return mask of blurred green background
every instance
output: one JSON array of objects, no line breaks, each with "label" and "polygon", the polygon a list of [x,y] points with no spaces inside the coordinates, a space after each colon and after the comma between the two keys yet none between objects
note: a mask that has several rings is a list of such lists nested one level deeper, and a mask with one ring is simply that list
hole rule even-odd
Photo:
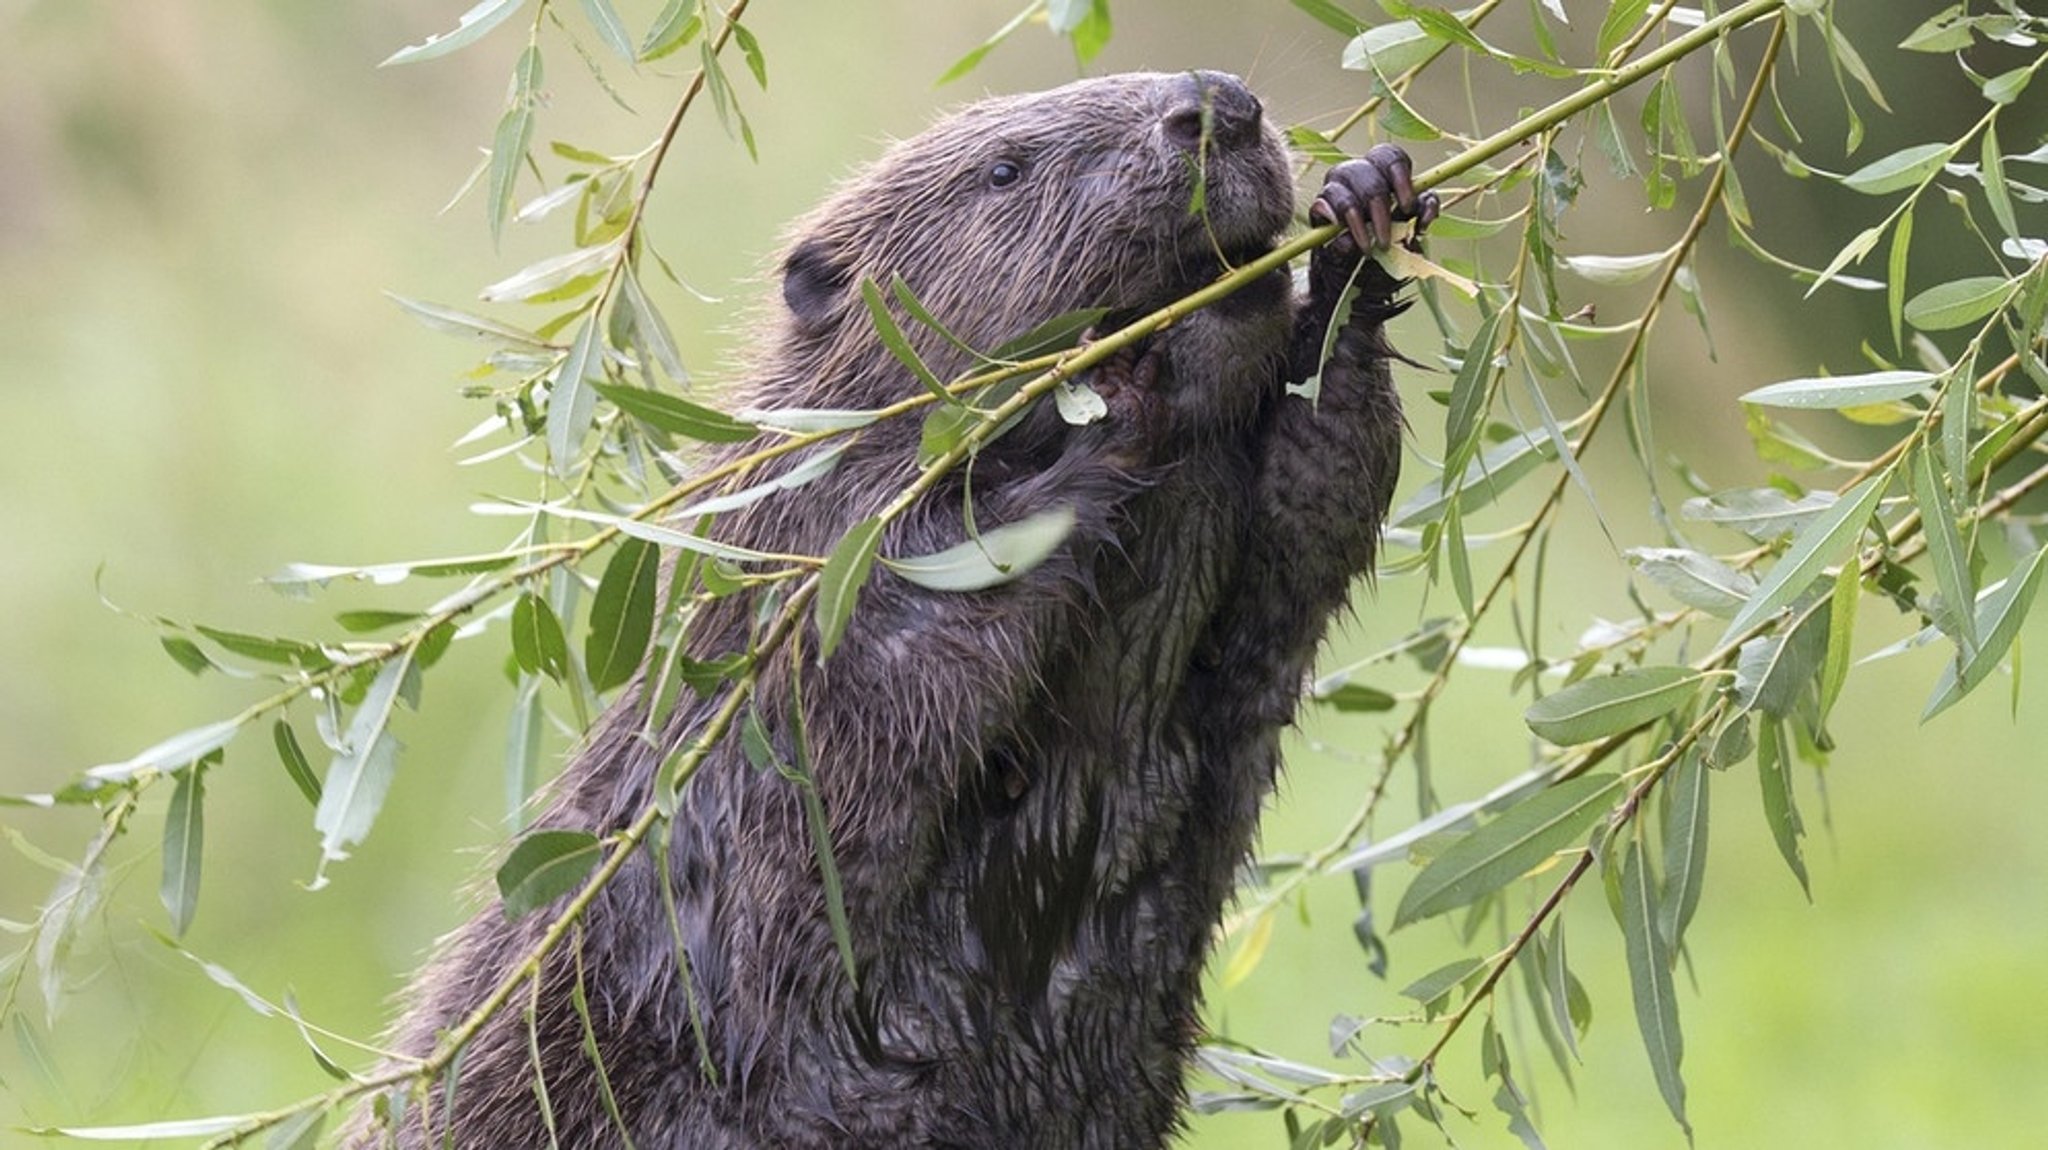
[{"label": "blurred green background", "polygon": [[[424,330],[383,299],[384,290],[463,305],[480,285],[566,244],[559,224],[511,229],[495,253],[474,199],[437,216],[490,135],[521,34],[511,26],[444,62],[377,72],[384,55],[451,25],[468,2],[324,4],[0,0],[0,604],[0,793],[36,792],[247,702],[247,684],[185,675],[164,657],[151,630],[101,606],[93,579],[127,609],[269,633],[330,634],[334,608],[427,603],[432,586],[293,603],[253,584],[288,561],[366,562],[491,548],[505,528],[464,511],[478,493],[517,489],[508,464],[460,469],[450,443],[487,412],[457,394],[474,348]],[[1924,651],[1859,671],[1837,715],[1829,833],[1803,772],[1816,902],[1809,907],[1763,831],[1752,766],[1717,777],[1707,896],[1692,931],[1683,1024],[1692,1116],[1704,1147],[2036,1146],[2048,1064],[2048,787],[2037,683],[2025,683],[2015,717],[2002,679],[1923,730],[1915,721],[1940,659]],[[461,644],[429,681],[426,713],[398,728],[409,750],[376,832],[320,893],[303,891],[318,855],[308,810],[259,739],[236,745],[211,779],[205,887],[189,947],[329,1028],[367,1038],[423,948],[467,913],[458,894],[505,833],[498,768],[505,708],[496,643]],[[713,387],[781,227],[859,160],[977,91],[1044,87],[1075,75],[1072,55],[1041,28],[1027,28],[964,82],[935,90],[933,78],[1012,15],[1016,3],[820,5],[760,2],[749,16],[769,59],[770,91],[741,88],[761,145],[755,163],[705,114],[692,116],[654,202],[652,234],[685,277],[718,302],[661,294],[688,360]],[[125,1122],[263,1109],[327,1083],[287,1021],[261,1018],[157,941],[158,804],[118,846],[115,894],[72,962],[76,986],[53,1028],[35,1007],[0,1040],[0,1146],[27,1143],[19,1124]],[[1718,359],[1676,310],[1654,368],[1664,439],[1722,485],[1758,476],[1732,396],[1824,365],[1854,371],[1857,340],[1881,337],[1877,308],[1829,294],[1810,302],[1754,262],[1716,250],[1700,261]],[[1461,952],[1440,925],[1395,935],[1390,979],[1370,976],[1349,928],[1356,896],[1336,880],[1316,888],[1248,982],[1211,997],[1217,1029],[1292,1056],[1323,1061],[1330,1016],[1400,1013],[1394,989]],[[1181,4],[1122,2],[1113,43],[1093,69],[1217,67],[1247,75],[1279,121],[1328,123],[1365,94],[1334,62],[1343,40],[1281,1]],[[1527,1055],[1550,1145],[1679,1147],[1636,1036],[1617,934],[1595,893],[1569,908],[1573,957],[1596,1008],[1575,1097]],[[1827,65],[1813,50],[1787,86],[1813,162],[1840,170],[1908,143],[1953,137],[1979,110],[1950,65],[1889,50],[1921,13],[1859,10],[1845,24],[1895,98],[1859,159],[1845,162]],[[1320,845],[1352,809],[1385,723],[1311,716],[1265,834],[1274,852]],[[1449,801],[1474,796],[1525,767],[1530,745],[1504,675],[1466,670],[1431,726],[1438,789]],[[624,152],[650,139],[675,90],[679,65],[612,77],[639,117],[612,106],[556,38],[539,137]],[[1554,550],[1545,650],[1565,651],[1594,613],[1626,614],[1624,568],[1577,498]],[[1877,210],[1779,177],[1767,162],[1745,162],[1747,192],[1766,237],[1816,264]],[[1616,254],[1662,246],[1676,221],[1649,217],[1589,149],[1587,199],[1565,228],[1581,251]],[[1391,578],[1338,635],[1331,661],[1385,644],[1449,605],[1412,578]],[[1466,1042],[1445,1063],[1460,1146],[1513,1146]],[[1617,433],[1592,462],[1623,545],[1655,541]],[[0,825],[61,856],[76,857],[95,824],[87,814],[0,808]],[[0,919],[29,919],[54,877],[0,843]],[[1281,1145],[1271,1114],[1196,1119],[1192,1146]],[[1906,632],[1889,609],[1867,599],[1857,645],[1867,651]],[[1421,444],[1438,435],[1428,375],[1402,378]],[[1481,107],[1513,107],[1534,92],[1482,78]],[[1425,359],[1436,349],[1426,318],[1408,317],[1404,345]],[[1425,1035],[1368,1031],[1373,1049],[1416,1053]],[[1379,832],[1397,831],[1414,812],[1412,789],[1394,794]],[[1388,866],[1376,892],[1385,919],[1407,870]],[[1441,87],[1434,112],[1459,123],[1462,97]],[[657,4],[621,0],[630,24],[644,28]],[[1942,265],[1939,224],[1915,256]],[[1569,6],[1586,25],[1603,6]]]}]

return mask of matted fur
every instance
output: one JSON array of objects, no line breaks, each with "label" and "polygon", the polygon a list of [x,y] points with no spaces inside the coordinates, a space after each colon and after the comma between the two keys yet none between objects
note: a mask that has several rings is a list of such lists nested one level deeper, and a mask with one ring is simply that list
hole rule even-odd
[{"label": "matted fur", "polygon": [[[1328,620],[1369,566],[1398,465],[1400,419],[1380,328],[1397,286],[1370,262],[1314,406],[1285,396],[1285,383],[1314,372],[1335,297],[1359,258],[1347,241],[1321,249],[1298,299],[1284,271],[1156,335],[1156,379],[1142,382],[1128,360],[1097,375],[1112,401],[1108,419],[1071,428],[1043,403],[973,465],[974,516],[983,529],[1058,505],[1074,509],[1077,525],[1055,556],[1011,584],[969,595],[920,590],[877,567],[839,651],[802,672],[817,786],[827,813],[858,965],[857,991],[834,945],[804,810],[794,786],[751,766],[728,740],[689,783],[672,830],[668,873],[715,1076],[703,1070],[655,863],[645,850],[590,907],[580,933],[581,971],[603,1067],[638,1148],[1155,1147],[1177,1129],[1183,1070],[1198,1035],[1199,972],[1274,777],[1280,734]],[[745,402],[757,407],[868,408],[914,393],[916,383],[878,342],[857,287],[899,275],[959,337],[985,348],[1052,316],[1106,305],[1126,313],[1176,299],[1224,266],[1272,247],[1293,214],[1287,150],[1237,81],[1213,73],[1114,76],[968,106],[893,148],[794,226],[782,266],[784,304],[759,324],[747,353]],[[620,1146],[571,1004],[579,958],[570,947],[546,961],[537,994],[536,1069],[520,1009],[507,1010],[461,1059],[452,1111],[414,1107],[396,1133],[358,1122],[348,1146],[525,1150],[549,1145],[532,1084],[543,1073],[561,1147]],[[879,510],[914,475],[915,420],[862,432],[825,479],[725,517],[719,538],[783,552],[827,553],[848,527]],[[540,824],[604,833],[625,826],[649,801],[654,767],[715,705],[686,698],[656,747],[638,737],[645,710],[636,682],[553,786]],[[417,980],[394,1038],[397,1050],[422,1054],[528,951],[549,915],[508,922],[495,904],[447,938]],[[963,539],[961,476],[953,476],[889,531],[883,551],[928,554]],[[722,601],[692,626],[693,652],[710,658],[745,648],[753,607],[744,596]],[[784,756],[791,755],[789,664],[778,658],[763,674],[757,704]],[[941,376],[969,366],[967,357],[915,324],[912,339]],[[1013,164],[1017,178],[997,187],[993,165]],[[1208,136],[1190,151],[1189,111]],[[1199,168],[1206,212],[1190,213]]]}]

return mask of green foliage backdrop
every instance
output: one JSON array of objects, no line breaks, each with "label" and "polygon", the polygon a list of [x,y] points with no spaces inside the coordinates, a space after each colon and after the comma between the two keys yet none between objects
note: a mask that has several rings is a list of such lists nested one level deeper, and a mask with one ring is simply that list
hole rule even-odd
[{"label": "green foliage backdrop", "polygon": [[[15,56],[0,83],[0,280],[14,449],[1,455],[10,604],[0,793],[64,799],[1,808],[0,919],[22,949],[1,967],[0,1124],[77,1127],[263,1111],[334,1086],[331,1061],[356,1070],[402,972],[465,910],[451,892],[517,829],[505,814],[630,662],[637,545],[596,551],[582,597],[553,574],[484,604],[492,621],[471,637],[377,612],[421,612],[462,583],[341,581],[306,602],[246,590],[293,559],[338,563],[497,553],[518,523],[505,501],[587,490],[585,430],[613,445],[602,466],[663,490],[654,450],[712,418],[629,389],[644,378],[598,358],[608,341],[669,394],[686,370],[707,404],[776,229],[886,132],[907,132],[970,86],[1041,87],[1086,69],[1224,67],[1248,75],[1280,120],[1330,133],[1374,93],[1370,75],[1446,57],[1371,111],[1448,190],[1490,189],[1450,208],[1399,344],[1439,372],[1402,375],[1415,441],[1388,570],[1335,643],[1264,844],[1267,861],[1218,956],[1199,1145],[1278,1144],[1295,1127],[1488,1145],[1526,1142],[1525,1107],[1555,1144],[1679,1144],[1681,1021],[1684,1114],[1707,1144],[2022,1142],[2041,1071],[2047,851],[2028,824],[2044,802],[2020,625],[2041,567],[2034,526],[2042,325],[2040,23],[2016,8],[1797,3],[1740,6],[1481,4],[1460,21],[1391,3],[1359,25],[1334,4],[1160,6],[1046,4],[950,89],[929,87],[1012,11],[753,7],[645,199],[657,132],[726,21],[689,28],[690,4],[477,4],[477,42],[417,67],[370,71],[401,44],[435,44],[457,14],[392,4],[208,12],[49,1],[1,8]],[[1548,62],[1652,59],[1717,11],[1762,15],[1723,54],[1660,70],[1567,133],[1512,130],[1478,160],[1428,124],[1481,137],[1591,81]],[[353,659],[326,738],[302,702],[290,750],[263,715],[202,774],[232,715],[274,690]],[[463,301],[484,283],[496,375],[430,331],[476,326],[422,300]],[[828,634],[868,554],[856,538],[823,571],[818,619]],[[606,531],[689,545],[591,504],[526,543]],[[501,428],[447,449],[488,412],[463,386],[533,426],[521,469]],[[1348,870],[1371,844],[1419,823],[1449,832],[1378,847],[1366,923]],[[511,886],[538,861],[595,861],[591,843],[529,843]],[[435,221],[482,140],[496,147],[466,200]],[[1667,301],[1644,360],[1625,353],[1634,316]],[[1922,727],[1945,673],[1979,689]],[[1433,498],[1426,460],[1485,477]],[[640,228],[697,294],[652,270]],[[1848,672],[1850,663],[1917,635],[1932,641]],[[529,146],[553,196],[506,160]],[[1715,151],[1743,141],[1732,184]],[[1458,280],[1489,285],[1476,311]]]}]

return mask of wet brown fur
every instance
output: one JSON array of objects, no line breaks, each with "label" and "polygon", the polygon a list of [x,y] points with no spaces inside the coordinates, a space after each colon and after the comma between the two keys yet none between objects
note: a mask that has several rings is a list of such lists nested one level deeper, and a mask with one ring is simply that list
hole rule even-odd
[{"label": "wet brown fur", "polygon": [[[1358,259],[1355,246],[1319,252],[1304,294],[1281,272],[1156,336],[1142,371],[1128,356],[1096,374],[1111,416],[1086,428],[1066,425],[1046,402],[985,450],[973,467],[974,518],[984,529],[1053,507],[1072,508],[1076,526],[1052,558],[1011,584],[970,594],[924,591],[877,567],[839,651],[821,667],[807,635],[802,680],[811,755],[844,887],[859,986],[843,972],[798,791],[777,773],[752,768],[729,739],[682,794],[663,873],[643,850],[593,904],[577,937],[464,1053],[452,1109],[411,1107],[394,1132],[360,1120],[346,1145],[441,1146],[496,1150],[547,1146],[522,1006],[537,1003],[532,1035],[561,1147],[622,1146],[570,998],[580,976],[611,1092],[640,1150],[758,1147],[1150,1147],[1177,1129],[1184,1067],[1199,1032],[1199,973],[1277,767],[1277,746],[1324,628],[1371,559],[1398,462],[1399,417],[1380,329],[1397,286],[1370,262],[1314,407],[1283,390],[1315,369],[1334,299]],[[857,285],[899,275],[963,341],[990,348],[1052,316],[1095,305],[1130,313],[1168,302],[1278,239],[1294,210],[1285,149],[1240,84],[1214,74],[1116,76],[972,105],[892,149],[795,226],[782,266],[783,299],[752,336],[743,401],[754,408],[873,408],[917,387],[874,336]],[[717,537],[782,552],[827,553],[850,525],[880,509],[914,475],[915,419],[869,427],[826,478],[719,519]],[[646,706],[636,681],[551,790],[541,825],[612,832],[644,810],[657,766],[717,705],[686,696],[654,745],[639,737]],[[417,1056],[501,980],[547,925],[548,911],[510,922],[494,904],[452,935],[416,981],[393,1044]],[[962,540],[963,475],[953,476],[888,532],[884,555],[927,554]],[[692,623],[692,651],[703,659],[745,649],[756,604],[743,594],[716,603]],[[791,664],[778,658],[763,673],[756,705],[784,760],[793,761]],[[942,377],[971,366],[965,354],[910,323],[919,351]],[[1187,111],[1208,106],[1208,142],[1189,151]],[[1189,213],[1201,154],[1206,214]],[[686,984],[662,885],[677,906]],[[999,161],[1021,169],[1014,184],[992,186]]]}]

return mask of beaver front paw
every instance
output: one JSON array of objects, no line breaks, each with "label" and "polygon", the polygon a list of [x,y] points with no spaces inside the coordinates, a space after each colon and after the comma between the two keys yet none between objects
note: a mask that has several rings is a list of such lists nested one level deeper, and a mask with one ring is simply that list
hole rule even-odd
[{"label": "beaver front paw", "polygon": [[1167,404],[1160,392],[1163,357],[1148,344],[1144,348],[1123,347],[1096,366],[1082,381],[1101,398],[1108,410],[1103,422],[1116,454],[1132,465],[1149,462],[1168,431]]},{"label": "beaver front paw", "polygon": [[1341,257],[1391,245],[1394,222],[1414,219],[1418,237],[1439,214],[1440,203],[1434,192],[1416,193],[1411,180],[1412,162],[1406,152],[1394,144],[1379,144],[1370,149],[1362,158],[1337,164],[1327,173],[1324,185],[1309,211],[1313,223],[1343,223],[1347,233],[1329,244]]}]

